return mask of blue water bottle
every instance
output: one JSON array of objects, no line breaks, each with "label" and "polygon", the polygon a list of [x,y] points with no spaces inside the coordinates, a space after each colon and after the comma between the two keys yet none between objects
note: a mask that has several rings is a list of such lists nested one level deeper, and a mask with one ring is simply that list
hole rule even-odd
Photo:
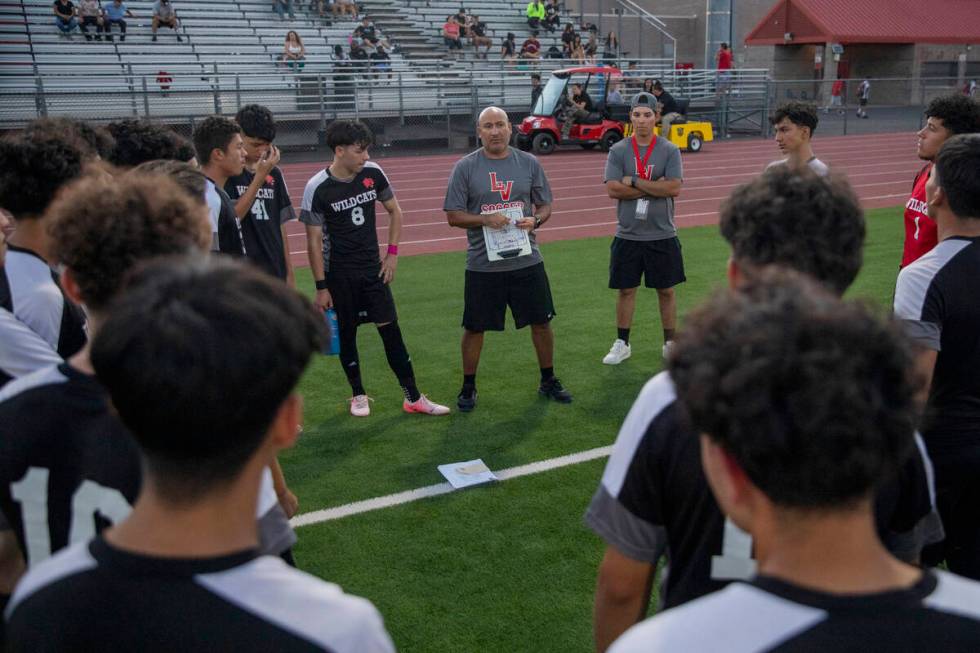
[{"label": "blue water bottle", "polygon": [[338,355],[340,349],[339,332],[336,312],[332,307],[324,311],[326,323],[329,330],[329,338],[324,347],[323,355]]}]

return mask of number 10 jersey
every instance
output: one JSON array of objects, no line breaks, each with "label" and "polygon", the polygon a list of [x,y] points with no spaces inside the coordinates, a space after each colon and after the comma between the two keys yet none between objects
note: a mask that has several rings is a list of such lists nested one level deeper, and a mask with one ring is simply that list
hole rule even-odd
[{"label": "number 10 jersey", "polygon": [[369,161],[354,177],[345,180],[336,178],[325,168],[309,180],[305,189],[301,206],[300,221],[307,225],[322,227],[324,270],[327,274],[347,273],[362,273],[378,269],[380,262],[375,209],[376,201],[384,202],[394,197],[390,182],[379,165]]}]

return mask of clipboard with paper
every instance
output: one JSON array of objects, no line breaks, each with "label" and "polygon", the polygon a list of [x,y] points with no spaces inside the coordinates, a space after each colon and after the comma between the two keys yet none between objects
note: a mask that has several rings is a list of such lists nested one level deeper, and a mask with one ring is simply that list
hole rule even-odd
[{"label": "clipboard with paper", "polygon": [[503,209],[485,212],[485,214],[499,213],[506,216],[510,220],[510,224],[500,229],[495,229],[487,226],[483,227],[484,238],[489,261],[507,260],[532,254],[532,249],[529,236],[527,231],[518,227],[515,223],[525,217],[521,207],[510,207]]}]

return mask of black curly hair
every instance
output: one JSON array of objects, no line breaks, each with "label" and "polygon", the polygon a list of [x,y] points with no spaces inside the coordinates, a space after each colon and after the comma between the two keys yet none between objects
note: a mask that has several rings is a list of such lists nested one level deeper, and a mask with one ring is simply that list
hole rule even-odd
[{"label": "black curly hair", "polygon": [[980,102],[972,98],[959,94],[954,94],[934,98],[927,107],[924,113],[927,118],[931,117],[943,120],[943,126],[950,131],[953,135],[980,132]]},{"label": "black curly hair", "polygon": [[31,135],[20,134],[0,139],[0,167],[4,172],[0,177],[0,206],[12,214],[16,220],[35,219],[40,218],[63,186],[82,174],[84,164],[87,157],[84,147],[75,139],[69,136],[35,130]]},{"label": "black curly hair", "polygon": [[129,173],[118,177],[90,176],[81,178],[65,190],[49,209],[53,257],[72,271],[86,305],[93,310],[103,310],[123,285],[125,274],[139,262],[153,257],[197,251],[206,253],[211,241],[211,231],[206,209],[200,202],[195,202],[167,174]]},{"label": "black curly hair", "polygon": [[811,138],[815,131],[819,121],[817,111],[815,106],[809,103],[794,101],[781,104],[774,112],[770,119],[771,125],[776,125],[784,119],[789,119],[790,122],[799,127],[809,127]]},{"label": "black curly hair", "polygon": [[130,168],[150,160],[165,159],[181,160],[183,154],[179,137],[170,129],[162,125],[144,120],[126,119],[109,123],[106,128],[116,141],[110,161],[116,166]]},{"label": "black curly hair", "polygon": [[334,121],[327,127],[326,134],[327,144],[331,151],[340,146],[358,145],[364,148],[368,147],[373,143],[374,137],[369,127],[359,120],[353,119],[339,119]]},{"label": "black curly hair", "polygon": [[210,162],[212,152],[216,149],[224,151],[232,140],[235,134],[241,134],[241,129],[235,122],[220,116],[211,116],[198,123],[193,132],[193,141],[200,165],[205,166]]},{"label": "black curly hair", "polygon": [[87,151],[86,154],[93,157],[97,156],[104,160],[109,160],[112,155],[115,145],[115,140],[106,128],[83,121],[64,117],[56,117],[52,118],[41,118],[30,121],[25,128],[25,134],[56,133],[68,134],[78,139]]},{"label": "black curly hair", "polygon": [[256,104],[250,104],[241,108],[236,115],[235,120],[240,127],[244,135],[253,138],[261,139],[270,143],[275,140],[277,130],[275,121],[272,113],[267,107]]},{"label": "black curly hair", "polygon": [[914,390],[909,371],[913,360],[907,344],[895,324],[882,321],[869,308],[857,303],[845,303],[794,271],[770,268],[736,291],[722,292],[688,316],[668,364],[683,412],[697,431],[706,434],[735,459],[753,483],[777,505],[800,509],[844,509],[865,498],[898,469],[912,449],[915,424]]},{"label": "black curly hair", "polygon": [[808,169],[792,170],[785,166],[774,166],[758,177],[736,188],[722,206],[720,220],[720,232],[733,249],[733,258],[746,270],[772,264],[777,264],[808,274],[841,295],[850,286],[861,268],[863,247],[866,231],[864,215],[855,193],[845,178],[837,176],[821,177]]}]

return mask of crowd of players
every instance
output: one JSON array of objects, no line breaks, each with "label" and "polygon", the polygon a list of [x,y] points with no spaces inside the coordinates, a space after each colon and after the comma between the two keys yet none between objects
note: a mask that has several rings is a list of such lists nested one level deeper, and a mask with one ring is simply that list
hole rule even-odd
[{"label": "crowd of players", "polygon": [[[373,605],[293,568],[291,518],[299,507],[275,459],[302,431],[302,402],[295,385],[328,336],[321,310],[335,309],[353,416],[371,414],[355,343],[358,325],[375,324],[408,412],[443,416],[451,411],[420,393],[392,297],[403,214],[383,168],[369,160],[372,132],[357,120],[336,120],[326,132],[333,159],[305,187],[300,205],[316,292],[312,302],[296,292],[285,224],[298,218],[280,169],[273,114],[249,104],[233,120],[213,116],[198,123],[191,143],[154,124],[123,120],[104,129],[76,121],[43,119],[0,141],[0,455],[0,585],[9,651],[105,650],[388,651],[395,649]],[[867,232],[863,212],[849,181],[816,158],[810,141],[819,119],[813,106],[785,104],[772,117],[783,158],[734,191],[721,207],[720,232],[731,248],[727,288],[705,301],[677,332],[674,288],[685,280],[672,203],[684,187],[678,148],[654,134],[660,111],[655,96],[640,92],[630,101],[634,135],[611,149],[603,178],[617,204],[618,231],[611,247],[609,287],[617,291],[617,337],[605,363],[626,361],[639,282],[658,291],[667,369],[646,383],[626,418],[585,519],[607,545],[598,573],[593,627],[597,651],[980,650],[980,246],[980,105],[960,95],[931,102],[917,150],[926,165],[916,178],[905,212],[905,246],[890,320],[841,297],[860,271]],[[541,373],[539,394],[565,404],[573,397],[554,373],[553,296],[534,232],[551,218],[552,192],[535,157],[511,147],[507,113],[490,106],[478,116],[479,149],[459,159],[449,179],[444,206],[449,225],[467,230],[460,411],[477,408],[476,376],[486,330],[503,330],[508,306],[518,329],[529,325]],[[644,622],[657,564],[669,558],[658,615]],[[379,255],[375,207],[380,202],[389,215],[388,246]],[[519,255],[495,249],[497,240],[518,243]]]}]

